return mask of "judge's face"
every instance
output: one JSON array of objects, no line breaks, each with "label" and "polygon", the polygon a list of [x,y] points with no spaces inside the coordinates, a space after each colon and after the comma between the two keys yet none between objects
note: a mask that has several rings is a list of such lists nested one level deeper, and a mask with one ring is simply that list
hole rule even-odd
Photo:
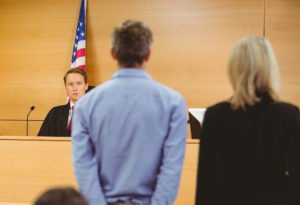
[{"label": "judge's face", "polygon": [[84,79],[82,75],[78,73],[71,73],[67,75],[66,80],[66,86],[65,84],[67,94],[70,99],[73,103],[77,103],[76,102],[81,96],[85,94],[85,93],[88,88],[88,84],[84,82]]}]

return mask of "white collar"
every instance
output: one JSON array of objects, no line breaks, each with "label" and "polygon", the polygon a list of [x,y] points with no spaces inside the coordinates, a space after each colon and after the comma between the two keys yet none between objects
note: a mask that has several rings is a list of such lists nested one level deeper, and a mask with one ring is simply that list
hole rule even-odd
[{"label": "white collar", "polygon": [[70,108],[72,108],[75,104],[75,102],[74,104],[71,100],[70,103]]}]

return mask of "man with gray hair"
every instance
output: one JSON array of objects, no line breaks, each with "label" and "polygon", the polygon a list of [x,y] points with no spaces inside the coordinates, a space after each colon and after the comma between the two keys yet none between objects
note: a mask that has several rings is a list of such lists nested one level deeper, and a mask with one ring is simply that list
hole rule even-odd
[{"label": "man with gray hair", "polygon": [[87,199],[91,205],[172,205],[176,197],[178,189],[184,157],[186,138],[186,108],[184,98],[177,92],[153,80],[148,73],[144,70],[149,59],[152,40],[152,32],[139,21],[127,20],[115,29],[112,36],[112,57],[117,61],[118,69],[111,80],[97,87],[78,101],[75,108],[72,133],[73,159],[76,178],[80,190]]}]

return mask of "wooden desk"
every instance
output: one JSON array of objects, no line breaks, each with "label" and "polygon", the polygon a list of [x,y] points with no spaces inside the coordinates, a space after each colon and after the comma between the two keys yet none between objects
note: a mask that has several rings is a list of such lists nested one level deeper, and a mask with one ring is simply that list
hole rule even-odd
[{"label": "wooden desk", "polygon": [[[50,187],[59,186],[70,186],[77,187],[74,176],[71,155],[71,139],[66,137],[36,137],[14,136],[0,136],[0,204],[17,204],[21,203],[28,204],[32,203],[39,194]],[[187,205],[194,204],[196,180],[197,158],[198,154],[199,140],[187,140],[186,154],[179,192],[175,205]]]},{"label": "wooden desk", "polygon": [[185,159],[184,163],[183,168],[179,190],[176,201],[175,201],[174,205],[191,205],[195,204],[196,179],[197,175],[198,158],[199,144],[199,140],[193,139],[187,139],[186,151],[185,155]]},{"label": "wooden desk", "polygon": [[16,202],[25,203],[32,202],[41,192],[50,187],[65,185],[76,186],[75,182],[71,160],[71,147],[70,138],[66,138],[62,137],[58,138],[48,137],[27,137],[23,136],[17,137],[2,137],[0,139],[0,202]]}]

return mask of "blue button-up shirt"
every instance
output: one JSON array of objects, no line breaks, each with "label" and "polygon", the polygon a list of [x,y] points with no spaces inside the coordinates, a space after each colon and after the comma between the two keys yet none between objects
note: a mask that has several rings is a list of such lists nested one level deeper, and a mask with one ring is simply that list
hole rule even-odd
[{"label": "blue button-up shirt", "polygon": [[175,91],[153,80],[143,69],[118,69],[111,80],[95,88],[84,96],[76,103],[72,127],[72,152],[76,179],[80,190],[92,205],[105,205],[110,202],[130,202],[137,205],[172,205],[177,194],[185,152],[187,119],[185,102],[182,96]]}]

